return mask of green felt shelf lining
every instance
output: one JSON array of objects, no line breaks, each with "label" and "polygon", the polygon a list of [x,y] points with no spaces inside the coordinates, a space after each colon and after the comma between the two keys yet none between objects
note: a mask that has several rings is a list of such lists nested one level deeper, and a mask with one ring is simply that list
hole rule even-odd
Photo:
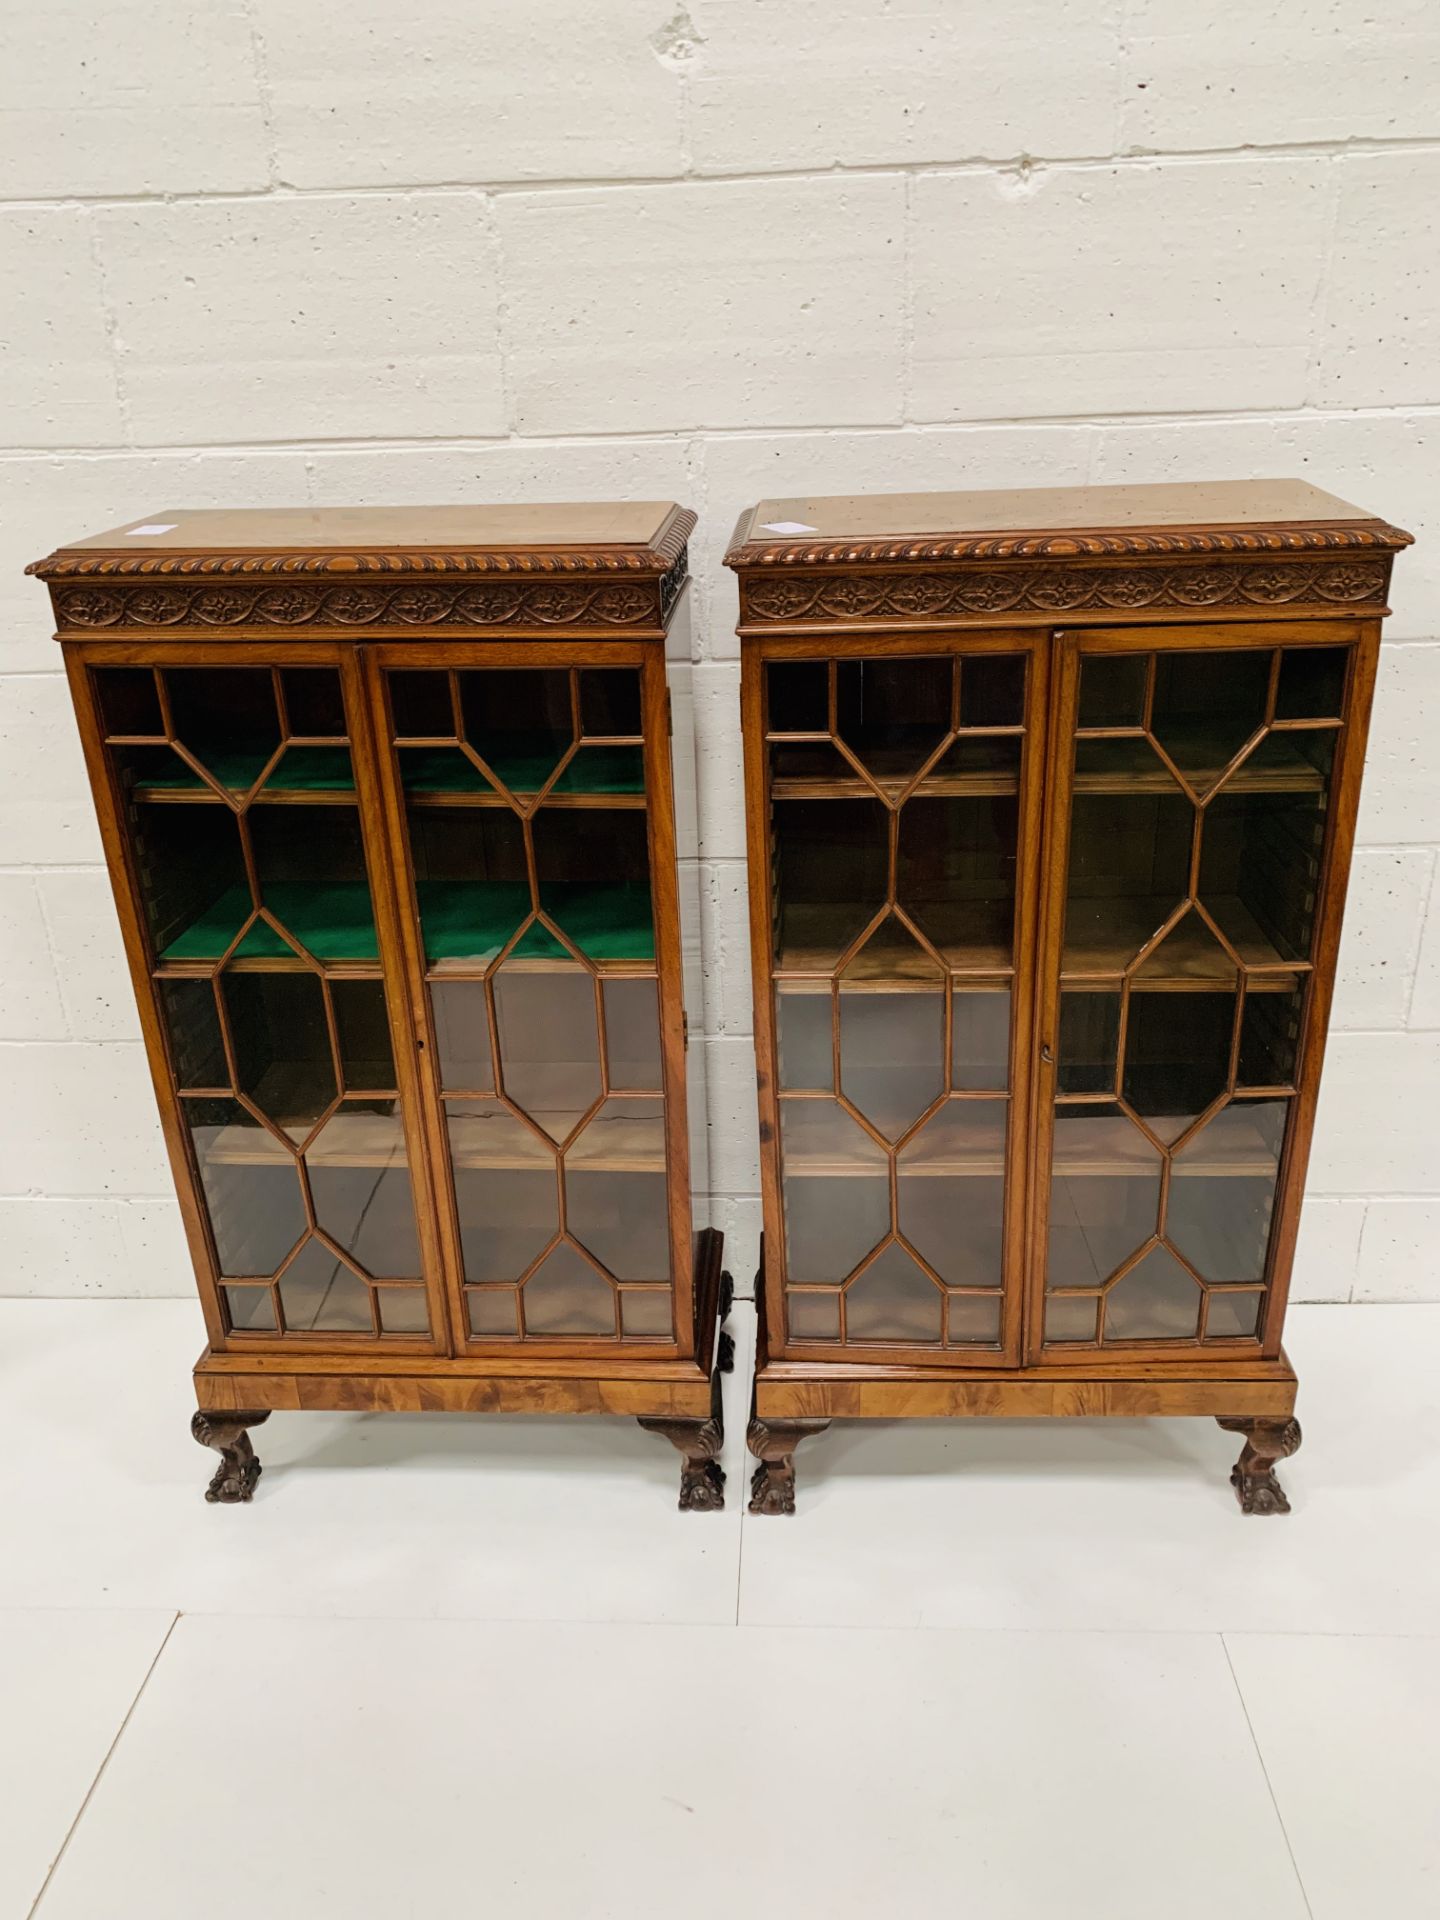
[{"label": "green felt shelf lining", "polygon": [[[364,882],[321,885],[279,884],[266,889],[266,906],[316,960],[333,962],[377,960],[378,942],[368,886]],[[249,889],[241,885],[227,889],[159,953],[161,961],[216,960],[223,954],[252,909]],[[294,950],[264,921],[256,921],[237,950],[237,959],[294,959]]]},{"label": "green felt shelf lining", "polygon": [[[354,791],[354,776],[349,751],[344,747],[316,747],[289,746],[261,792]],[[140,761],[133,762],[138,786],[159,790],[209,793],[208,785],[179,756],[166,749],[140,749],[145,753],[154,753],[153,768]],[[268,763],[273,750],[252,753],[196,754],[221,786],[239,795],[248,791]]]},{"label": "green felt shelf lining", "polygon": [[[644,792],[643,759],[639,747],[581,747],[556,781],[553,792],[626,795]],[[495,792],[478,768],[457,748],[401,748],[398,752],[405,791],[416,794]],[[529,797],[540,790],[553,772],[558,756],[554,753],[540,756],[486,758],[498,780],[512,793]]]},{"label": "green felt shelf lining", "polygon": [[[626,796],[644,793],[643,757],[639,747],[581,747],[554,784],[555,793]],[[354,792],[353,769],[348,748],[289,746],[260,793]],[[493,793],[497,791],[466,755],[453,748],[399,749],[402,781],[407,792],[419,795]],[[169,748],[139,748],[130,763],[139,788],[174,793],[210,794],[208,784]],[[247,793],[270,760],[270,752],[210,754],[203,762],[220,785],[235,794]],[[555,756],[539,758],[498,758],[490,763],[498,779],[513,794],[529,797],[541,789],[555,768]]]},{"label": "green felt shelf lining", "polygon": [[[417,886],[426,957],[432,962],[460,958],[484,965],[495,957],[530,910],[529,888],[522,884],[421,882]],[[581,951],[594,960],[654,960],[654,939],[649,892],[643,887],[597,887],[568,883],[541,883],[541,905]],[[518,958],[569,959],[568,950],[537,921],[516,945]]]},{"label": "green felt shelf lining", "polygon": [[[484,964],[495,957],[530,911],[530,890],[522,883],[421,882],[417,889],[426,956],[432,962],[458,958]],[[328,963],[376,961],[378,942],[368,886],[360,882],[322,885],[281,884],[266,889],[266,905],[312,956]],[[595,960],[654,960],[654,940],[649,893],[644,887],[601,887],[549,882],[540,889],[544,908],[582,951]],[[162,962],[219,960],[252,908],[248,888],[238,886],[227,889],[159,953]],[[252,927],[236,952],[236,958],[294,960],[294,950],[263,920]],[[520,958],[566,959],[568,950],[537,921],[516,947]]]}]

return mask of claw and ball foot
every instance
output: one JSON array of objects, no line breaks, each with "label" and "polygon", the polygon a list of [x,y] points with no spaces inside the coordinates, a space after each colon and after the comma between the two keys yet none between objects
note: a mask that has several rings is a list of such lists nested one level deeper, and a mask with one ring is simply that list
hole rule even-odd
[{"label": "claw and ball foot", "polygon": [[250,1501],[262,1469],[245,1430],[263,1423],[270,1416],[268,1411],[240,1412],[208,1412],[200,1409],[192,1418],[191,1431],[195,1441],[220,1453],[221,1461],[206,1490],[205,1499],[211,1503],[236,1504]]},{"label": "claw and ball foot", "polygon": [[729,1274],[721,1271],[718,1291],[715,1359],[710,1378],[710,1409],[708,1419],[689,1419],[660,1416],[638,1417],[641,1428],[667,1439],[682,1456],[679,1511],[723,1511],[726,1475],[720,1463],[724,1442],[724,1419],[721,1374],[734,1368],[734,1343],[722,1327],[733,1302],[733,1283]]},{"label": "claw and ball foot", "polygon": [[715,1417],[702,1421],[643,1417],[637,1422],[643,1429],[666,1438],[682,1455],[679,1507],[681,1511],[723,1511],[725,1475],[718,1459],[723,1447],[723,1423]]},{"label": "claw and ball foot", "polygon": [[1223,1417],[1217,1420],[1222,1429],[1245,1434],[1246,1443],[1230,1476],[1242,1511],[1246,1514],[1264,1515],[1289,1513],[1290,1504],[1274,1472],[1277,1461],[1294,1454],[1301,1444],[1301,1429],[1295,1418]]},{"label": "claw and ball foot", "polygon": [[749,1512],[756,1514],[793,1514],[795,1510],[795,1480],[794,1453],[801,1440],[825,1430],[830,1422],[824,1420],[765,1422],[752,1415],[747,1434],[747,1446],[759,1462],[752,1476]]}]

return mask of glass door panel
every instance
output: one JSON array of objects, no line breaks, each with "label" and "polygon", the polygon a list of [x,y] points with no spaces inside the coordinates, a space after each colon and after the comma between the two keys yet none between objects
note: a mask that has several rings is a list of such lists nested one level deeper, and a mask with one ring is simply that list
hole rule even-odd
[{"label": "glass door panel", "polygon": [[1050,1347],[1255,1342],[1262,1320],[1282,1162],[1297,1086],[1300,1039],[1314,968],[1335,767],[1346,724],[1347,646],[1132,650],[1086,653],[1083,647],[1068,756],[1069,832],[1057,1004],[1044,1341]]},{"label": "glass door panel", "polygon": [[405,821],[435,1048],[433,1068],[452,1181],[456,1254],[466,1330],[475,1341],[675,1340],[665,1092],[640,667],[495,666],[388,671],[390,733]]},{"label": "glass door panel", "polygon": [[1004,1299],[1012,1000],[1028,662],[1024,653],[925,653],[766,663],[761,669],[769,811],[772,1009],[774,1033],[785,1338],[789,1346],[999,1353]]},{"label": "glass door panel", "polygon": [[226,1328],[235,1334],[434,1342],[340,672],[335,668],[224,665],[93,667],[92,680],[154,966],[157,1002],[211,1240]]}]

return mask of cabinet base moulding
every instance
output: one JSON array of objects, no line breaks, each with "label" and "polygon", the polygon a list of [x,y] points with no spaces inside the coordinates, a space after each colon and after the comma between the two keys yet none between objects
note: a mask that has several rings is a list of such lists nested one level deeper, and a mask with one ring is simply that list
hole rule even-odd
[{"label": "cabinet base moulding", "polygon": [[1050,1369],[941,1380],[846,1378],[839,1368],[807,1376],[804,1369],[791,1362],[778,1377],[762,1369],[755,1386],[756,1417],[765,1422],[832,1419],[975,1418],[1170,1417],[1190,1416],[1287,1418],[1293,1411],[1297,1388],[1296,1376],[1287,1368],[1261,1378],[1197,1379],[1104,1376],[1054,1379]]},{"label": "cabinet base moulding", "polygon": [[873,1419],[1144,1417],[1212,1416],[1223,1429],[1245,1435],[1245,1445],[1230,1477],[1242,1512],[1247,1515],[1288,1514],[1291,1506],[1273,1470],[1278,1461],[1298,1451],[1302,1434],[1293,1413],[1298,1382],[1282,1358],[1279,1372],[1271,1362],[1267,1377],[1199,1380],[1114,1377],[1060,1380],[1031,1372],[1001,1378],[928,1380],[837,1378],[833,1370],[807,1379],[803,1366],[782,1362],[783,1377],[757,1373],[747,1443],[757,1462],[751,1482],[750,1513],[771,1515],[795,1513],[795,1451],[801,1441],[824,1432],[832,1418]]},{"label": "cabinet base moulding", "polygon": [[196,1395],[202,1411],[219,1413],[255,1409],[269,1411],[511,1413],[601,1415],[655,1419],[708,1419],[712,1389],[709,1376],[691,1365],[683,1379],[588,1377],[538,1372],[512,1376],[471,1371],[464,1361],[449,1361],[444,1372],[265,1372],[211,1371],[207,1355],[195,1370]]}]

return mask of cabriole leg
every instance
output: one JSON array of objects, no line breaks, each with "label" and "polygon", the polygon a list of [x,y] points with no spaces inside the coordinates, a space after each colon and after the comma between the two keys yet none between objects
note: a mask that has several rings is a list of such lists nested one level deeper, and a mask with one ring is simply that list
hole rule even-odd
[{"label": "cabriole leg", "polygon": [[680,1511],[718,1511],[724,1508],[725,1473],[719,1462],[724,1442],[724,1422],[720,1372],[718,1366],[712,1371],[710,1383],[711,1409],[708,1419],[700,1420],[663,1417],[639,1417],[638,1425],[667,1439],[682,1455],[679,1507]]},{"label": "cabriole leg", "polygon": [[646,1431],[658,1434],[668,1440],[682,1455],[679,1507],[680,1511],[718,1511],[724,1508],[725,1474],[718,1461],[723,1447],[723,1422],[713,1418],[704,1421],[641,1417],[638,1424]]},{"label": "cabriole leg", "polygon": [[747,1435],[748,1450],[760,1461],[752,1476],[749,1512],[756,1514],[793,1514],[795,1510],[795,1483],[794,1452],[802,1440],[827,1428],[830,1422],[822,1420],[781,1421],[765,1422],[752,1413]]},{"label": "cabriole leg", "polygon": [[1301,1444],[1302,1435],[1299,1423],[1293,1418],[1243,1417],[1217,1419],[1220,1428],[1246,1435],[1246,1443],[1230,1476],[1243,1513],[1264,1515],[1290,1512],[1290,1504],[1274,1472],[1276,1462],[1295,1453]]},{"label": "cabriole leg", "polygon": [[207,1502],[229,1504],[249,1502],[262,1469],[247,1435],[247,1429],[261,1424],[269,1418],[269,1411],[239,1412],[208,1412],[202,1409],[192,1417],[191,1432],[196,1442],[220,1452],[221,1462],[204,1493]]}]

